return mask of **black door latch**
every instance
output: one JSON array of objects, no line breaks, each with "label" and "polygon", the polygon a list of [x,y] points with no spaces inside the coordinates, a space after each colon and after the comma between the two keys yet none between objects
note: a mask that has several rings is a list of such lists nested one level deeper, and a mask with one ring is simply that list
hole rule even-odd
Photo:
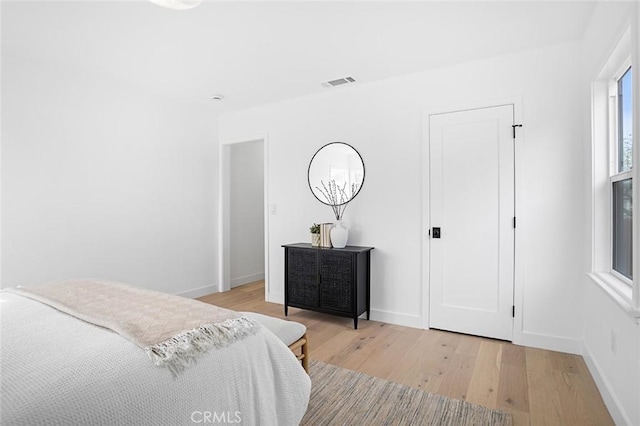
[{"label": "black door latch", "polygon": [[432,237],[435,238],[440,238],[441,229],[438,227],[434,227],[432,231]]}]

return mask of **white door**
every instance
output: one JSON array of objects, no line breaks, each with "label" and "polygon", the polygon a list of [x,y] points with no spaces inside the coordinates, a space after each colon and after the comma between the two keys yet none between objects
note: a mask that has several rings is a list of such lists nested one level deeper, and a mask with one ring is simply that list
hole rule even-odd
[{"label": "white door", "polygon": [[513,323],[512,313],[514,278],[514,172],[513,105],[500,106],[432,115],[429,120],[430,198],[430,327],[512,341]]}]

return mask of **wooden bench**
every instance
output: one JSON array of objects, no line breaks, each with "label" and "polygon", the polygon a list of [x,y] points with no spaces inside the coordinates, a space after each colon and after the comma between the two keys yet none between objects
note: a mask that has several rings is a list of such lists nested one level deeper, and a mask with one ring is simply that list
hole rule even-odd
[{"label": "wooden bench", "polygon": [[308,339],[306,327],[302,324],[297,322],[285,320],[253,312],[240,312],[244,315],[260,323],[278,337],[283,343],[289,347],[298,360],[300,360],[303,368],[308,374],[308,363],[309,359],[308,348]]}]

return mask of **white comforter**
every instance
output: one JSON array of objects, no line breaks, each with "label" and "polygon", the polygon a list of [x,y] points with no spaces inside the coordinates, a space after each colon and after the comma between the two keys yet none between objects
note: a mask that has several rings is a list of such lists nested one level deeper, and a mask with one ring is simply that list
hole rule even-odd
[{"label": "white comforter", "polygon": [[263,328],[256,334],[222,349],[213,349],[175,379],[167,369],[154,366],[143,350],[119,335],[69,316],[41,303],[13,294],[0,291],[0,389],[1,393],[0,420],[1,425],[117,425],[187,425],[228,424],[259,425],[297,425],[305,412],[310,394],[310,380],[290,350],[270,332]]}]

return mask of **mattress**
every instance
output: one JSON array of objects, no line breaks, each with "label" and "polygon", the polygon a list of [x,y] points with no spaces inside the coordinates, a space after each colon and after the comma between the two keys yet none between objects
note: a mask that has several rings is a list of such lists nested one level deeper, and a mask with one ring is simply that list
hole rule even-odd
[{"label": "mattress", "polygon": [[38,302],[15,294],[0,292],[0,423],[4,425],[75,425],[186,425],[201,424],[298,425],[306,410],[310,391],[310,380],[291,351],[264,326],[255,334],[221,349],[213,349],[175,378],[168,369],[155,366],[142,349],[115,333],[65,314]]}]

